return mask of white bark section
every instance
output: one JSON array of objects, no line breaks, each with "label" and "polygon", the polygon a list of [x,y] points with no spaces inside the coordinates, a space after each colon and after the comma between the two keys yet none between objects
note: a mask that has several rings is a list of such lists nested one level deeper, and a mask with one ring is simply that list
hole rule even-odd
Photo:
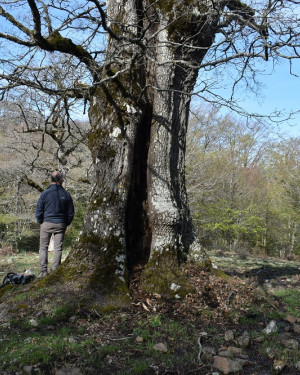
[{"label": "white bark section", "polygon": [[151,132],[151,141],[149,151],[149,200],[150,214],[153,224],[151,255],[156,251],[161,251],[170,244],[176,245],[174,226],[179,221],[179,213],[174,199],[171,194],[171,171],[170,167],[172,126],[172,113],[174,104],[172,100],[172,92],[169,90],[173,80],[174,69],[174,65],[169,62],[175,59],[168,45],[168,33],[166,27],[168,22],[166,19],[160,23],[161,30],[156,34],[158,38],[156,52],[159,63],[156,67],[155,75],[156,79],[155,83],[156,89],[154,94],[153,111],[153,120]]},{"label": "white bark section", "polygon": [[108,19],[108,24],[110,27],[112,23],[111,20],[114,20],[114,24],[115,23],[119,22],[116,20],[120,19],[120,22],[124,25],[128,25],[127,30],[133,33],[136,31],[137,17],[135,9],[136,9],[136,1],[132,0],[107,0],[106,3]]}]

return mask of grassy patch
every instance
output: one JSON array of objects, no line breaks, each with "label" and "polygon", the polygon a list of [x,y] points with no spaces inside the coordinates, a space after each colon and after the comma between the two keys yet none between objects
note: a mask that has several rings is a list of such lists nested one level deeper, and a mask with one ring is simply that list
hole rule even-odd
[{"label": "grassy patch", "polygon": [[40,318],[39,321],[41,325],[52,325],[57,324],[61,322],[68,321],[69,318],[73,315],[75,310],[73,306],[67,305],[65,306],[57,307],[50,316]]},{"label": "grassy patch", "polygon": [[[141,317],[134,325],[130,316],[111,327],[103,336],[103,327],[118,317],[118,313],[113,313],[109,316],[84,322],[80,319],[73,325],[64,320],[69,315],[66,309],[57,309],[52,317],[40,318],[38,327],[31,327],[27,321],[23,321],[22,325],[12,320],[10,330],[4,328],[1,333],[3,338],[0,356],[0,372],[4,370],[17,373],[25,365],[46,366],[56,368],[63,362],[77,363],[79,367],[93,367],[104,374],[111,373],[124,374],[144,374],[152,365],[159,364],[162,368],[179,369],[184,369],[187,363],[197,369],[197,332],[186,324],[167,319],[159,315]],[[156,350],[154,346],[162,341],[168,348],[167,353]],[[137,343],[135,339],[139,335],[145,340],[141,343]]]},{"label": "grassy patch", "polygon": [[290,314],[295,316],[296,317],[300,318],[300,303],[299,305],[300,297],[300,290],[292,289],[280,289],[282,290],[275,291],[274,294],[276,296],[282,300],[286,306],[286,311]]},{"label": "grassy patch", "polygon": [[[23,373],[23,366],[32,364],[34,374],[53,374],[65,364],[80,368],[85,375],[88,368],[94,368],[94,372],[99,374],[136,375],[172,373],[196,373],[199,368],[198,356],[199,350],[198,340],[200,332],[207,331],[207,336],[202,338],[202,344],[218,349],[225,345],[224,338],[224,331],[229,328],[234,330],[237,337],[246,329],[254,337],[261,336],[263,327],[258,324],[261,320],[266,324],[272,319],[276,319],[282,331],[286,323],[282,319],[287,313],[300,318],[298,302],[300,298],[300,289],[290,287],[290,280],[297,282],[298,275],[294,275],[295,266],[280,263],[279,270],[274,266],[264,266],[253,259],[247,262],[229,263],[242,278],[243,274],[249,280],[260,277],[266,271],[271,272],[268,280],[278,280],[277,288],[266,288],[263,284],[255,289],[254,298],[250,299],[244,288],[235,289],[237,284],[232,283],[231,288],[235,292],[229,305],[242,301],[238,308],[232,312],[238,319],[222,320],[222,306],[211,308],[203,304],[191,304],[188,311],[184,304],[177,304],[181,308],[176,310],[173,304],[160,304],[161,299],[152,299],[149,304],[149,310],[143,310],[141,302],[132,304],[139,307],[132,307],[117,311],[103,312],[76,299],[70,303],[62,296],[54,302],[55,286],[42,286],[38,283],[27,288],[22,286],[12,287],[9,291],[13,303],[19,314],[10,322],[10,326],[0,323],[0,374],[5,373],[9,375]],[[272,348],[276,353],[276,359],[282,359],[292,366],[299,360],[300,354],[293,349],[288,349],[276,342],[276,335],[266,336],[264,342],[250,347],[261,354],[257,359],[263,367],[268,360],[267,348]],[[14,257],[17,272],[23,271],[24,266],[38,271],[38,261],[37,254],[22,253],[0,258],[0,269],[3,271],[9,257]],[[211,278],[209,282],[216,282],[209,287],[221,295],[224,284],[217,284],[217,280]],[[197,273],[202,290],[206,291],[205,285],[205,274]],[[159,343],[165,343],[168,352],[157,351],[154,346]],[[37,327],[31,325],[30,320],[33,316],[38,323]],[[275,302],[274,294],[282,303]],[[144,339],[137,342],[137,335]],[[193,302],[198,303],[200,296]],[[246,292],[246,300],[242,297]],[[219,310],[220,319],[216,314]],[[208,373],[209,369],[202,368]]]},{"label": "grassy patch", "polygon": [[[26,270],[31,270],[37,276],[40,270],[39,261],[39,256],[37,252],[19,252],[21,253],[16,253],[5,256],[0,256],[0,277],[3,279],[6,274],[10,272],[18,273],[22,273]],[[51,266],[53,258],[53,252],[51,251],[48,253],[49,257],[49,265]],[[64,261],[68,254],[68,251],[64,250],[63,255],[62,261]]]},{"label": "grassy patch", "polygon": [[4,350],[0,350],[0,369],[5,369],[10,371],[19,369],[23,365],[35,365],[40,363],[49,364],[55,361],[59,361],[68,353],[79,356],[89,350],[92,344],[90,338],[83,338],[79,341],[70,339],[72,331],[66,328],[62,328],[50,333],[45,331],[41,332],[34,332],[27,330],[19,331],[8,335],[4,335],[3,344]]}]

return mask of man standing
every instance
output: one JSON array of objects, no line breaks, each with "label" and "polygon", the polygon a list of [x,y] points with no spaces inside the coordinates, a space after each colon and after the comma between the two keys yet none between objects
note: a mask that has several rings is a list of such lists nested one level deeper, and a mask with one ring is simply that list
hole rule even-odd
[{"label": "man standing", "polygon": [[60,172],[54,171],[51,176],[51,184],[41,195],[37,203],[36,211],[35,215],[38,223],[40,223],[40,245],[39,254],[41,271],[38,277],[39,279],[48,275],[48,250],[51,236],[53,233],[54,239],[54,258],[51,272],[53,271],[61,264],[62,250],[62,246],[65,233],[67,226],[71,224],[74,216],[74,208],[71,195],[62,187],[63,177]]}]

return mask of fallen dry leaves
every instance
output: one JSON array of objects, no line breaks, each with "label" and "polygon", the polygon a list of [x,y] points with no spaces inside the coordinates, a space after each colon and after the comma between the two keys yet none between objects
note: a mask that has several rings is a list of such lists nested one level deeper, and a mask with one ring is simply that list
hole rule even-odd
[{"label": "fallen dry leaves", "polygon": [[229,280],[214,275],[210,272],[194,264],[189,264],[184,266],[183,271],[189,279],[191,283],[196,289],[196,293],[187,295],[182,301],[172,301],[163,299],[160,295],[155,293],[151,295],[144,293],[140,284],[141,268],[137,269],[133,274],[130,287],[132,294],[132,307],[149,313],[153,312],[168,313],[190,319],[212,320],[217,321],[222,325],[225,320],[237,323],[241,315],[246,314],[254,304],[259,304],[260,308],[264,306],[276,307],[276,302],[272,301],[266,295],[257,292],[257,285],[249,281],[247,284],[241,279],[237,277],[230,277]]}]

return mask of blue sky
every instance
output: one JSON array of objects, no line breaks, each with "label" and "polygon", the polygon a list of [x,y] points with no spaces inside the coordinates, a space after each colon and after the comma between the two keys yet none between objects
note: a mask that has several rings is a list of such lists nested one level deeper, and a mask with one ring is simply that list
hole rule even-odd
[{"label": "blue sky", "polygon": [[[290,74],[290,69],[289,64],[287,61],[276,66],[274,71],[266,72],[266,75],[261,75],[260,77],[263,87],[261,91],[262,97],[256,98],[247,98],[244,102],[245,108],[256,112],[265,113],[270,113],[275,110],[284,110],[287,112],[300,110],[300,59],[293,61],[293,71],[298,77]],[[290,136],[300,137],[300,111],[289,123],[285,122],[277,126],[279,130]]]}]

